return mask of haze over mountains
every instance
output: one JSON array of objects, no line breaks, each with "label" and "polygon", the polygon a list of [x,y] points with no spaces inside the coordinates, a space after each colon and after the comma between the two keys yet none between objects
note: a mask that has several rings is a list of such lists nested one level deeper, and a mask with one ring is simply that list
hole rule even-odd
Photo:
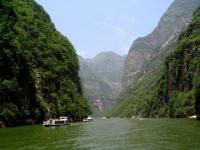
[{"label": "haze over mountains", "polygon": [[132,117],[140,115],[144,117],[187,117],[195,115],[200,119],[200,10],[200,0],[175,0],[163,16],[154,31],[150,34],[134,41],[129,51],[128,56],[121,56],[111,51],[100,53],[91,59],[84,59],[80,56],[78,57],[74,48],[68,39],[59,33],[56,29],[49,16],[40,5],[33,0],[21,1],[12,0],[8,1],[4,0],[0,2],[0,33],[4,36],[0,36],[0,99],[0,126],[13,126],[36,123],[41,123],[44,119],[51,118],[56,118],[62,115],[66,115],[70,120],[79,121],[91,114],[89,103],[92,107],[94,116],[98,116],[110,110],[108,116]]},{"label": "haze over mountains", "polygon": [[123,66],[125,58],[125,56],[121,56],[111,51],[107,51],[109,52],[104,52],[100,53],[93,58],[91,59],[83,59],[83,58],[79,56],[80,68],[80,76],[82,80],[82,84],[84,88],[85,93],[89,100],[96,113],[100,112],[104,112],[108,110],[115,104],[116,100],[117,97],[121,90],[121,81],[123,70]]}]

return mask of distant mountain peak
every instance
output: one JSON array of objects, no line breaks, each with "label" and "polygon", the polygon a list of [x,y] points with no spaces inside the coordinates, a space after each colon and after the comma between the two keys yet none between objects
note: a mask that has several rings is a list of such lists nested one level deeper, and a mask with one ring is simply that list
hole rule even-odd
[{"label": "distant mountain peak", "polygon": [[98,53],[94,58],[94,59],[100,57],[113,57],[111,56],[119,57],[123,57],[117,53],[113,51],[105,51]]},{"label": "distant mountain peak", "polygon": [[123,68],[125,57],[118,54],[112,51],[105,51],[98,54],[93,58],[89,59],[83,59],[79,56],[80,70],[80,76],[84,87],[83,87],[86,94],[94,110],[95,113],[96,111],[96,105],[94,106],[96,103],[97,98],[100,99],[104,109],[103,110],[105,111],[110,109],[114,104],[115,100],[120,92],[121,90],[121,80]]}]

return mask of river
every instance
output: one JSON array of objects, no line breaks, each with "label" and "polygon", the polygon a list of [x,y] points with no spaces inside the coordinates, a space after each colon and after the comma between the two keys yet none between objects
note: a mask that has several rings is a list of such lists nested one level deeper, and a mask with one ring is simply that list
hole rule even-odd
[{"label": "river", "polygon": [[132,150],[136,149],[141,150],[169,150],[173,149],[188,150],[190,149],[195,150],[200,150],[200,122],[195,120],[179,119],[145,119],[141,120],[121,119],[108,119],[106,120],[96,119],[92,122],[86,123],[75,123],[71,125],[59,127],[53,127],[45,128],[40,125],[30,126],[26,126],[11,128],[4,128],[0,129],[0,150],[47,150],[45,149],[52,150]]}]

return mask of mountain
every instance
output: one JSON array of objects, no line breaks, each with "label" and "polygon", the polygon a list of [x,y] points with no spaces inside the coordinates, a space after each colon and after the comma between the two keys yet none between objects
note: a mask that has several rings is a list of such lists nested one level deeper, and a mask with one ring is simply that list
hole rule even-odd
[{"label": "mountain", "polygon": [[108,84],[114,91],[113,96],[116,97],[121,89],[121,83],[120,83],[122,75],[124,59],[125,58],[113,52],[109,51],[110,52],[102,52],[92,59],[90,59],[86,60],[88,65],[91,69],[92,71],[99,80],[104,82]]},{"label": "mountain", "polygon": [[56,30],[47,13],[43,9],[42,7],[32,0],[23,0],[19,1],[15,0],[1,0],[0,3],[0,49],[0,100],[0,125],[13,126],[34,123],[41,123],[45,118],[54,117],[58,117],[61,115],[67,115],[72,120],[79,120],[91,113],[87,100],[82,95],[82,91],[80,79],[78,75],[79,69],[78,59],[74,48],[67,38],[62,35]]},{"label": "mountain", "polygon": [[120,92],[121,90],[121,82],[123,66],[124,61],[125,57],[119,55],[113,52],[109,51],[108,52],[104,52],[100,53],[92,59],[85,59],[85,60],[81,57],[79,57],[80,67],[80,75],[85,93],[94,109],[94,114],[97,115],[101,112],[104,112],[108,110],[114,105],[116,101],[115,100]]},{"label": "mountain", "polygon": [[114,116],[124,116],[129,117],[133,115],[141,115],[145,117],[166,117],[171,116],[167,113],[168,105],[163,105],[161,100],[159,100],[160,92],[162,91],[159,86],[162,82],[162,74],[165,69],[165,61],[164,61],[171,51],[176,47],[179,37],[181,33],[187,26],[192,19],[192,15],[200,4],[200,1],[196,0],[186,1],[188,0],[175,0],[173,3],[161,19],[157,28],[150,34],[143,38],[140,38],[135,41],[131,47],[127,58],[125,64],[124,73],[122,83],[123,91],[118,98],[119,100],[117,104],[110,113],[109,115]]},{"label": "mountain", "polygon": [[183,28],[185,28],[191,20],[193,12],[196,10],[200,3],[199,0],[175,0],[161,19],[156,29],[150,34],[145,37],[141,38],[139,38],[135,41],[133,43],[129,51],[129,53],[124,66],[124,72],[123,76],[122,85],[123,89],[125,89],[132,85],[132,84],[145,74],[146,70],[147,69],[148,69],[151,62],[154,59],[161,54],[168,52],[175,43],[179,35]]},{"label": "mountain", "polygon": [[171,117],[186,117],[194,115],[197,115],[200,120],[200,7],[194,14],[194,18],[188,27],[186,31],[183,32],[180,36],[176,47],[174,51],[166,58],[165,62],[164,71],[162,74],[158,91],[159,93],[159,99],[163,104],[159,107],[159,111],[163,107],[168,106],[166,112]]}]

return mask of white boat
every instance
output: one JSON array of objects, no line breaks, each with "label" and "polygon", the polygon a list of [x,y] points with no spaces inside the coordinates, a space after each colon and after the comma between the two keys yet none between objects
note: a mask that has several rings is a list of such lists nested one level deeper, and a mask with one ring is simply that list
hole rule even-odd
[{"label": "white boat", "polygon": [[191,119],[196,119],[198,117],[195,115],[188,117]]},{"label": "white boat", "polygon": [[142,120],[142,115],[138,115],[137,118],[140,120]]},{"label": "white boat", "polygon": [[106,117],[102,117],[103,121],[104,120],[108,119]]},{"label": "white boat", "polygon": [[69,125],[69,122],[67,117],[65,116],[63,116],[58,119],[50,119],[46,121],[44,121],[42,125],[46,127],[55,126]]},{"label": "white boat", "polygon": [[91,116],[87,116],[89,117],[83,119],[83,122],[89,122],[93,121],[93,118]]},{"label": "white boat", "polygon": [[136,117],[133,115],[131,118],[131,119],[135,119]]}]

